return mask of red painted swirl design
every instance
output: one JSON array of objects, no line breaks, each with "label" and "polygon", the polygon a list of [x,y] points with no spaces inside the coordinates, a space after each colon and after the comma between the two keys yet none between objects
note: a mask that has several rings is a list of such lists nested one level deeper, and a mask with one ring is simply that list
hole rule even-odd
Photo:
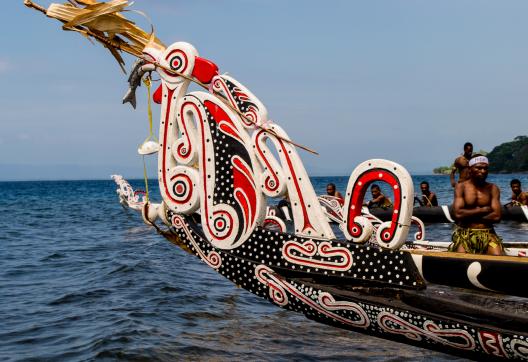
[{"label": "red painted swirl design", "polygon": [[[188,66],[188,59],[187,55],[183,50],[179,49],[174,49],[168,53],[165,57],[165,61],[167,62],[169,68],[173,71],[180,73],[184,73]],[[159,70],[170,76],[176,76],[172,73],[168,72],[162,68]]]},{"label": "red painted swirl design", "polygon": [[188,240],[192,245],[194,249],[200,258],[207,264],[214,269],[218,269],[222,264],[222,259],[219,253],[213,250],[206,255],[204,251],[200,248],[199,244],[195,241],[193,236],[190,230],[187,226],[184,219],[181,215],[175,214],[172,219],[172,224],[175,228],[183,230],[186,235]]},{"label": "red painted swirl design", "polygon": [[352,324],[357,327],[366,328],[370,325],[370,321],[367,314],[359,304],[353,302],[343,301],[336,301],[332,295],[326,292],[323,292],[319,295],[318,300],[321,306],[330,311],[345,310],[353,312],[357,319],[352,322],[348,319],[347,324]]},{"label": "red painted swirl design", "polygon": [[190,101],[181,103],[179,114],[179,124],[183,135],[175,143],[175,155],[177,160],[182,163],[188,163],[193,160],[194,152],[193,141],[194,128],[193,124],[195,119],[199,122],[203,122],[202,114],[196,104]]},{"label": "red painted swirl design", "polygon": [[170,178],[172,195],[175,200],[179,203],[187,203],[190,199],[192,195],[194,189],[193,187],[193,183],[189,176],[183,173],[180,173],[175,175]]},{"label": "red painted swirl design", "polygon": [[282,284],[281,280],[274,276],[274,272],[266,266],[261,265],[256,267],[255,272],[256,278],[263,284],[269,286],[269,295],[272,300],[277,304],[281,306],[287,305],[289,301],[287,294],[281,284]]},{"label": "red painted swirl design", "polygon": [[462,329],[452,328],[454,329],[443,329],[441,328],[431,320],[425,321],[422,328],[419,327],[405,320],[400,317],[386,311],[383,311],[378,315],[377,320],[379,325],[384,331],[396,334],[400,334],[411,340],[420,341],[424,337],[455,348],[467,350],[473,350],[476,346],[474,338],[466,331]]},{"label": "red painted swirl design", "polygon": [[[263,284],[269,286],[270,298],[277,304],[283,306],[288,303],[288,293],[306,306],[315,310],[328,318],[343,324],[361,328],[367,328],[370,324],[368,316],[363,308],[359,304],[351,302],[336,302],[334,298],[328,293],[322,292],[318,297],[316,301],[299,290],[293,285],[289,283],[276,274],[268,266],[260,265],[255,268],[255,273],[258,280]],[[346,310],[350,312],[354,315],[354,319],[348,318],[333,311]]]},{"label": "red painted swirl design", "polygon": [[273,165],[269,158],[273,157],[270,152],[268,148],[264,146],[266,138],[268,138],[268,133],[262,130],[257,132],[255,139],[255,146],[259,160],[265,165],[263,174],[264,178],[263,186],[264,190],[268,196],[275,196],[275,193],[284,186],[281,180],[282,178],[282,171],[278,165]]},{"label": "red painted swirl design", "polygon": [[[353,264],[353,260],[351,252],[347,248],[341,247],[334,247],[330,242],[321,242],[317,245],[313,240],[308,240],[302,244],[294,241],[289,241],[285,243],[282,250],[284,258],[291,263],[304,266],[328,270],[345,271],[349,270]],[[319,256],[319,258],[315,258],[315,256]]]}]

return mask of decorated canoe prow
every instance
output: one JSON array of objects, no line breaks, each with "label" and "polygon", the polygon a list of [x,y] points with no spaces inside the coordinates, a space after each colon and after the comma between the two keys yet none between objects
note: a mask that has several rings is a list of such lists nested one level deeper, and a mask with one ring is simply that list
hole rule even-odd
[{"label": "decorated canoe prow", "polygon": [[118,195],[120,204],[131,209],[141,211],[147,201],[145,191],[141,190],[134,190],[127,180],[126,180],[120,175],[111,175],[111,177],[119,187],[116,191]]},{"label": "decorated canoe prow", "polygon": [[[374,159],[363,162],[351,173],[342,209],[344,238],[338,239],[320,204],[294,143],[283,128],[270,120],[265,106],[254,94],[235,78],[220,73],[214,62],[199,56],[197,51],[190,43],[178,42],[165,46],[151,34],[142,33],[119,12],[130,4],[123,0],[100,3],[93,0],[77,0],[65,5],[54,5],[52,13],[26,0],[26,4],[62,21],[66,29],[74,29],[103,43],[117,60],[121,49],[145,61],[135,71],[157,72],[162,83],[153,96],[160,102],[159,143],[150,136],[139,148],[139,154],[158,153],[158,180],[162,203],[153,205],[147,198],[141,211],[144,221],[168,239],[199,258],[210,267],[237,285],[286,309],[303,313],[309,318],[326,324],[475,359],[528,359],[528,307],[524,285],[499,285],[503,274],[494,273],[506,265],[510,274],[524,280],[528,259],[516,257],[490,257],[403,249],[411,226],[414,192],[411,177],[402,165],[386,160]],[[377,222],[362,212],[363,198],[372,182],[386,182],[393,192],[394,210],[388,220]],[[288,201],[291,208],[292,230],[286,232],[270,229],[266,211],[272,198]],[[206,91],[187,92],[191,82],[201,85]],[[111,32],[104,31],[103,21],[116,23]],[[439,278],[446,268],[453,268],[449,278]],[[447,286],[432,285],[431,280]]]}]

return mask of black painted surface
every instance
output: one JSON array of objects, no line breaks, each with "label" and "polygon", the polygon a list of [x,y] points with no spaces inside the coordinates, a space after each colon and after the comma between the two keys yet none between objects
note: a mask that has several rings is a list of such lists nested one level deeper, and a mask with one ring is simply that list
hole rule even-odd
[{"label": "black painted surface", "polygon": [[457,287],[473,289],[480,289],[471,282],[468,277],[468,268],[474,263],[479,263],[481,270],[477,277],[478,282],[486,288],[504,294],[528,297],[528,291],[526,288],[526,282],[528,279],[528,263],[523,262],[524,258],[518,257],[508,257],[512,261],[498,260],[483,260],[473,259],[468,255],[468,259],[456,258],[428,256],[424,255],[422,261],[423,276],[428,282]]}]

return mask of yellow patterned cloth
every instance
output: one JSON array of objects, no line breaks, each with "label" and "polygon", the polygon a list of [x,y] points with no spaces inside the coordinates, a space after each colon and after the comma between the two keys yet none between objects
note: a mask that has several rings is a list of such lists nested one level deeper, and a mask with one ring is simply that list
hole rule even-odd
[{"label": "yellow patterned cloth", "polygon": [[486,254],[489,246],[495,248],[498,246],[503,251],[504,249],[501,238],[496,234],[494,228],[478,229],[473,229],[457,226],[452,236],[452,243],[449,247],[448,251],[457,251],[458,247],[462,245],[467,253],[480,254]]}]

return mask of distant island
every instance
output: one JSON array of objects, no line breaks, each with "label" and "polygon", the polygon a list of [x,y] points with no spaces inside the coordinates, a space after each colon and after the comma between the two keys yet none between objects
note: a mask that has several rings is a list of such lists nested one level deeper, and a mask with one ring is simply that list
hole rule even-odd
[{"label": "distant island", "polygon": [[447,166],[443,166],[435,168],[434,167],[433,172],[434,174],[449,175],[451,171],[451,167]]},{"label": "distant island", "polygon": [[[491,152],[487,153],[481,150],[476,153],[486,154],[490,162],[490,172],[495,173],[521,173],[528,172],[528,136],[516,136],[513,141],[503,143],[493,148]],[[451,170],[451,166],[442,166],[433,169],[433,174],[450,174]]]}]

